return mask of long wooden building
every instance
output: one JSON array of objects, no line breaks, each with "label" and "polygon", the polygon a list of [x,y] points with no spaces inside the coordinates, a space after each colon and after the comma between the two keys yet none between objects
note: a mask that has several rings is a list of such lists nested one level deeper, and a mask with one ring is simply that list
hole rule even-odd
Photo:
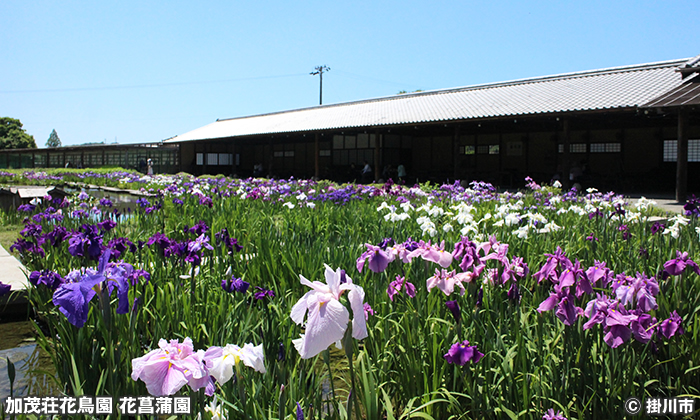
[{"label": "long wooden building", "polygon": [[[197,174],[235,174],[248,177],[256,172],[279,177],[317,177],[341,180],[356,179],[366,160],[373,168],[375,181],[382,178],[387,167],[405,166],[410,181],[486,180],[501,186],[522,186],[525,175],[544,182],[559,176],[565,184],[572,177],[584,184],[624,191],[674,191],[679,173],[687,178],[686,190],[700,191],[700,88],[700,59],[693,58],[564,74],[458,88],[422,92],[222,120],[165,141],[165,144],[179,144],[181,170]],[[676,166],[677,157],[687,155],[687,164]]]}]

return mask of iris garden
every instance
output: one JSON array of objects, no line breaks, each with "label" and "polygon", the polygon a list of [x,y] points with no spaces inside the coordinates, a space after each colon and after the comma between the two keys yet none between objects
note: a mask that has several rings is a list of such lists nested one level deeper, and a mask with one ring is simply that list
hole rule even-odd
[{"label": "iris garden", "polygon": [[11,247],[31,273],[29,294],[40,343],[52,357],[60,390],[69,395],[192,395],[195,417],[207,418],[472,419],[490,418],[573,419],[623,417],[623,403],[630,397],[700,397],[700,267],[700,228],[698,202],[691,198],[682,215],[665,215],[645,199],[632,206],[615,193],[564,191],[526,179],[520,192],[497,192],[489,183],[402,186],[391,183],[372,186],[301,180],[228,179],[223,177],[145,176],[127,172],[78,173],[60,174],[6,172],[0,175],[0,182],[59,182],[69,176],[87,183],[138,189],[147,194],[126,211],[115,210],[109,198],[97,199],[84,192],[63,200],[44,200],[1,215],[3,220],[22,221],[24,227]]}]

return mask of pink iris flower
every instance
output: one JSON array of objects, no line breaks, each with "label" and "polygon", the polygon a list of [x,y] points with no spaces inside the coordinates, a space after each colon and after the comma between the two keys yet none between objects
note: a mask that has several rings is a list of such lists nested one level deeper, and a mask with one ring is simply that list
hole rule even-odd
[{"label": "pink iris flower", "polygon": [[407,258],[411,259],[417,256],[421,257],[425,260],[439,264],[443,268],[448,268],[451,264],[453,260],[453,256],[451,252],[445,251],[445,244],[444,240],[440,245],[431,245],[430,241],[426,242],[420,241],[418,248],[408,254]]},{"label": "pink iris flower", "polygon": [[[300,283],[311,288],[292,308],[290,317],[297,324],[302,324],[306,316],[305,332],[299,339],[293,340],[293,344],[303,359],[314,357],[334,343],[339,344],[344,335],[349,323],[349,311],[340,301],[342,294],[348,290],[348,299],[353,313],[352,326],[352,337],[359,340],[368,337],[364,313],[364,299],[365,293],[361,286],[352,283],[352,279],[339,268],[335,271],[325,264],[325,272],[326,284],[318,281],[310,281],[300,274]],[[344,277],[345,282],[340,281]]]},{"label": "pink iris flower", "polygon": [[435,269],[435,275],[427,279],[427,288],[430,293],[431,288],[437,287],[447,296],[451,295],[454,291],[455,286],[460,287],[460,294],[464,296],[465,289],[462,283],[465,282],[470,282],[474,279],[474,274],[470,272],[460,273],[456,274],[455,269],[449,272],[443,269],[441,270]]},{"label": "pink iris flower", "polygon": [[173,395],[191,380],[200,380],[209,374],[201,360],[201,355],[194,351],[192,340],[188,337],[181,343],[177,340],[166,341],[164,338],[159,341],[159,349],[154,350],[141,357],[132,360],[132,378],[135,382],[140,379],[146,384],[148,392],[154,396]]}]

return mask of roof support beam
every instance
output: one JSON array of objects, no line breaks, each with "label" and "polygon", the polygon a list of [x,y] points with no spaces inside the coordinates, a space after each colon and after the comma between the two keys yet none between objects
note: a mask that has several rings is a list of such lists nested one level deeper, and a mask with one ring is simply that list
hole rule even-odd
[{"label": "roof support beam", "polygon": [[459,154],[460,132],[460,124],[456,124],[454,129],[454,133],[452,141],[453,163],[453,176],[456,181],[459,176],[458,170],[459,162]]},{"label": "roof support beam", "polygon": [[677,154],[676,189],[676,200],[680,203],[685,203],[687,194],[688,149],[688,142],[686,122],[686,110],[681,106],[678,113]]},{"label": "roof support beam", "polygon": [[381,135],[379,130],[377,129],[375,133],[375,138],[374,161],[374,181],[378,180],[381,172],[380,171],[380,141]]},{"label": "roof support beam", "polygon": [[562,172],[561,177],[563,186],[566,191],[571,187],[572,183],[570,181],[570,129],[569,118],[564,117],[563,120],[563,150],[561,164],[561,168]]},{"label": "roof support beam", "polygon": [[320,133],[316,131],[315,135],[314,146],[314,177],[317,181],[318,180],[320,175],[320,164],[319,160],[320,148]]}]

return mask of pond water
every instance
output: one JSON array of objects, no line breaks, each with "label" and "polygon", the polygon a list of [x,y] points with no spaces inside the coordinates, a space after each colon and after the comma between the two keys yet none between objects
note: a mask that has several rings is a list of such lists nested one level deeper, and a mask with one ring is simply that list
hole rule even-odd
[{"label": "pond water", "polygon": [[[98,200],[105,198],[110,199],[113,203],[112,210],[117,209],[121,214],[126,214],[131,210],[135,210],[137,205],[137,201],[140,197],[127,192],[119,192],[107,191],[99,189],[81,189],[66,187],[64,191],[71,193],[83,191],[92,197],[94,197]],[[143,197],[148,199],[152,201],[152,198],[148,197]]]},{"label": "pond water", "polygon": [[0,401],[4,401],[10,394],[10,385],[7,360],[14,364],[16,373],[13,392],[14,396],[43,395],[57,395],[59,392],[55,382],[51,379],[54,373],[54,369],[49,355],[40,349],[34,338],[34,324],[30,321],[16,322],[0,323],[0,365]]}]

